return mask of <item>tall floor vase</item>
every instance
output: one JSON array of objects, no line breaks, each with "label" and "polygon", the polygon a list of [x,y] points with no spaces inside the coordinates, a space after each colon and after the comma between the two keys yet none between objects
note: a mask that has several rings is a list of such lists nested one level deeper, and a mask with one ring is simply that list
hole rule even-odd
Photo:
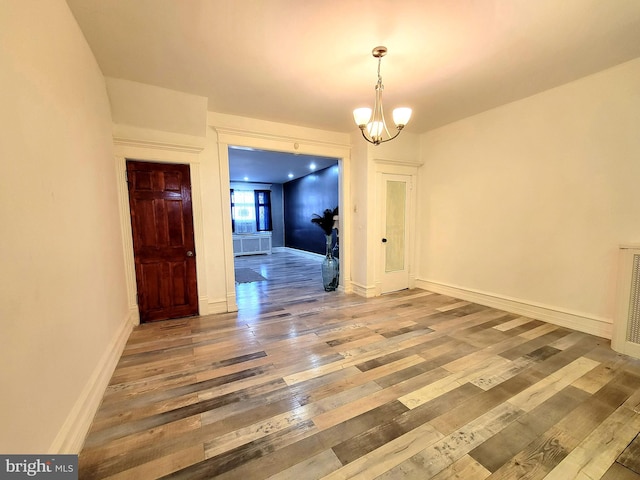
[{"label": "tall floor vase", "polygon": [[339,260],[332,255],[332,235],[326,235],[326,254],[322,264],[322,275],[324,290],[327,291],[335,291],[339,283]]}]

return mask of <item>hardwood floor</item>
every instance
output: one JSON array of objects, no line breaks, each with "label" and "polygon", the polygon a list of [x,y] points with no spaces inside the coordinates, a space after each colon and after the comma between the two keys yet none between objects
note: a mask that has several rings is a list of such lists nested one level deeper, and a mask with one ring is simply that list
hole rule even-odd
[{"label": "hardwood floor", "polygon": [[80,456],[80,478],[271,479],[514,479],[640,479],[640,362],[612,351],[607,340],[445,296],[416,289],[370,299],[322,290],[320,261],[288,252],[265,256],[239,258],[238,265],[253,269],[268,280],[237,285],[239,312],[141,325],[134,330],[113,376]]}]

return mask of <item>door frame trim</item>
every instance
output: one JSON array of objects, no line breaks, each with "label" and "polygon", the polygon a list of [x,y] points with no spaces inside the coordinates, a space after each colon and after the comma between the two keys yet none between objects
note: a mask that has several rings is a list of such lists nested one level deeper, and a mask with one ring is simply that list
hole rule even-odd
[{"label": "door frame trim", "polygon": [[[218,156],[219,164],[221,205],[230,205],[230,183],[228,149],[229,145],[289,153],[315,155],[337,158],[339,168],[339,204],[340,214],[339,218],[340,234],[340,290],[350,294],[354,290],[351,281],[351,222],[352,202],[350,188],[350,145],[328,140],[304,136],[282,135],[265,131],[256,131],[245,128],[239,128],[217,123],[212,116],[209,120],[209,126],[217,135]],[[231,218],[230,208],[223,208],[223,250],[227,307],[229,312],[238,310],[236,300]]]},{"label": "door frame trim", "polygon": [[[189,165],[190,169],[194,236],[196,252],[204,252],[203,218],[201,186],[200,181],[200,153],[204,147],[199,145],[157,142],[114,137],[114,156],[117,179],[118,196],[125,268],[126,285],[129,316],[135,325],[140,325],[140,319],[137,300],[137,288],[135,272],[135,265],[126,173],[126,160],[146,161],[160,163],[176,163]],[[205,272],[204,255],[196,255],[196,272],[198,299],[198,308],[201,315],[208,311],[208,303]]]},{"label": "door frame trim", "polygon": [[[414,164],[402,163],[379,159],[374,159],[375,171],[376,211],[381,212],[384,207],[382,203],[382,186],[383,174],[406,176],[410,178],[407,211],[407,238],[406,245],[407,251],[408,287],[414,289],[416,278],[415,269],[416,205],[417,197],[416,190],[418,167]],[[382,229],[382,222],[381,215],[376,215],[374,229],[376,236],[374,240],[376,247],[374,276],[375,296],[382,295],[382,280],[384,268],[382,251],[383,247],[379,240]]]}]

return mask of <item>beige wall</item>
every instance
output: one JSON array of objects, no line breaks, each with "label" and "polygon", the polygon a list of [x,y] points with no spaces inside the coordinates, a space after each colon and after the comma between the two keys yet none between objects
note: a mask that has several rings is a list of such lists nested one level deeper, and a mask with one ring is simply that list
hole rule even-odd
[{"label": "beige wall", "polygon": [[103,76],[64,0],[4,0],[0,17],[0,153],[3,168],[0,177],[0,262],[2,274],[0,278],[0,386],[0,453],[37,453],[77,450],[93,413],[85,408],[97,405],[108,379],[101,372],[108,371],[120,352],[116,349],[129,332],[123,275],[123,255],[116,196],[110,113]]},{"label": "beige wall", "polygon": [[367,259],[373,264],[374,257],[370,253],[368,249],[368,238],[367,227],[370,214],[370,202],[369,187],[371,182],[368,172],[369,165],[367,144],[358,132],[351,135],[352,148],[351,156],[352,173],[354,180],[351,191],[352,199],[352,247],[354,251],[360,253],[360,261],[352,263],[352,280],[355,292],[366,297],[368,291],[372,291],[374,287],[372,271],[368,276]]},{"label": "beige wall", "polygon": [[434,286],[454,287],[453,293],[477,294],[480,300],[505,300],[505,306],[527,305],[546,319],[560,318],[575,327],[607,335],[614,312],[617,248],[619,243],[640,241],[640,199],[638,183],[640,176],[640,58],[571,83],[446,126],[422,135],[421,154],[424,164],[420,172],[418,249],[420,253],[418,276],[427,288]]},{"label": "beige wall", "polygon": [[107,77],[106,81],[111,107],[113,122],[118,125],[140,126],[147,129],[199,137],[206,137],[207,103],[207,98],[131,81]]}]

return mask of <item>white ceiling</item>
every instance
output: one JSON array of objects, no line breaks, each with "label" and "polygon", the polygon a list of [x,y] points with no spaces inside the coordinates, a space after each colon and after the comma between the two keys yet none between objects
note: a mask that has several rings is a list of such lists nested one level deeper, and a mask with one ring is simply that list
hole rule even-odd
[{"label": "white ceiling", "polygon": [[[356,132],[351,113],[354,107],[372,106],[377,64],[370,51],[379,44],[388,47],[389,52],[382,62],[386,112],[397,106],[411,106],[415,113],[405,130],[419,133],[562,84],[640,56],[640,0],[194,0],[67,0],[105,76],[135,81],[207,97],[210,111],[342,132]],[[282,161],[270,158],[260,161],[254,152],[231,161],[232,178],[251,167],[253,181],[279,182],[293,166],[300,161],[282,154]]]},{"label": "white ceiling", "polygon": [[337,164],[337,159],[316,156],[291,154],[279,152],[229,147],[229,174],[231,182],[270,183],[284,183],[313,173]]},{"label": "white ceiling", "polygon": [[373,47],[384,44],[390,51],[381,64],[387,111],[402,104],[415,109],[407,131],[422,132],[511,101],[522,98],[640,56],[640,0],[173,0],[67,0],[105,75],[150,84],[207,97],[211,111],[343,132],[353,132],[352,108],[373,104],[377,63],[370,53]]}]

